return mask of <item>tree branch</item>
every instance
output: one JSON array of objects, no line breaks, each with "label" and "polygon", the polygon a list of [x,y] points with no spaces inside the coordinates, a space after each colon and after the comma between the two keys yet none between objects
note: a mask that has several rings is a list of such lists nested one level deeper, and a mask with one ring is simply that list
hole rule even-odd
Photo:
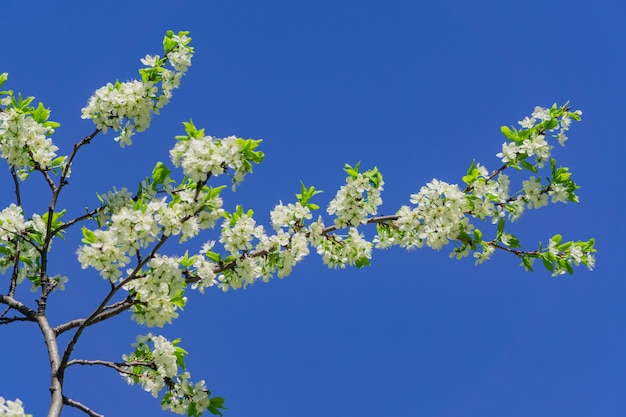
[{"label": "tree branch", "polygon": [[121,373],[128,374],[134,374],[123,369],[123,367],[144,366],[151,368],[155,367],[154,363],[150,362],[143,362],[139,361],[127,362],[122,363],[100,360],[89,360],[75,359],[67,362],[66,368],[73,365],[101,366],[109,367]]},{"label": "tree branch", "polygon": [[104,417],[104,415],[95,412],[83,404],[77,401],[71,399],[67,397],[63,396],[63,404],[76,408],[82,411],[86,414],[91,417]]},{"label": "tree branch", "polygon": [[11,296],[5,295],[0,294],[0,304],[5,304],[10,308],[1,315],[3,316],[11,309],[17,310],[25,316],[24,320],[33,321],[37,321],[37,313],[33,310]]},{"label": "tree branch", "polygon": [[51,385],[49,389],[52,397],[48,414],[48,417],[59,417],[63,406],[63,398],[62,391],[64,372],[60,358],[57,340],[55,335],[47,320],[46,316],[42,314],[37,316],[37,321],[44,336],[49,358],[51,370]]},{"label": "tree branch", "polygon": [[[136,302],[129,297],[126,300],[104,307],[101,312],[94,317],[86,326],[90,326],[115,316],[131,308]],[[84,324],[87,318],[78,319],[72,320],[57,326],[52,330],[58,335],[67,331],[80,326]]]}]

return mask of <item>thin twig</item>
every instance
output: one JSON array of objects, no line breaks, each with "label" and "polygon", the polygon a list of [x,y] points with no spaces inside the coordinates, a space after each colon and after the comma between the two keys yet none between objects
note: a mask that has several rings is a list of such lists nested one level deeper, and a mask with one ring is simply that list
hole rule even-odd
[{"label": "thin twig", "polygon": [[[101,312],[98,314],[85,325],[90,326],[97,323],[120,314],[130,308],[137,302],[129,297],[125,300],[103,307]],[[53,329],[57,335],[58,335],[74,328],[84,325],[88,318],[82,318],[69,321],[58,326]]]},{"label": "thin twig", "polygon": [[145,366],[153,369],[156,365],[152,362],[135,361],[129,362],[115,362],[100,360],[93,360],[75,359],[69,361],[65,367],[69,367],[75,365],[100,366],[108,367],[113,369],[119,372],[124,373],[132,374],[125,370],[124,367]]},{"label": "thin twig", "polygon": [[104,415],[98,413],[92,410],[83,404],[77,401],[73,400],[68,397],[63,396],[63,402],[64,404],[78,409],[82,411],[91,417],[104,417]]},{"label": "thin twig", "polygon": [[[13,316],[15,317],[0,317],[0,325],[7,324],[17,321],[36,321],[32,319],[27,317],[17,317]],[[6,314],[6,313],[9,309],[6,310],[4,314]]]}]

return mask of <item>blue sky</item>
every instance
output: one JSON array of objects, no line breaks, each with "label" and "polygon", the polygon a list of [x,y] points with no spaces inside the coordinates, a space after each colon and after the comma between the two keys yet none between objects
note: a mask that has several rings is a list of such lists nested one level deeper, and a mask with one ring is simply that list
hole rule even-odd
[{"label": "blue sky", "polygon": [[[111,134],[100,136],[79,155],[61,203],[77,214],[98,203],[94,193],[124,186],[131,188],[150,171],[156,160],[165,160],[183,121],[191,118],[210,135],[262,138],[266,160],[224,204],[254,209],[259,221],[268,225],[268,212],[278,201],[291,202],[301,180],[325,191],[318,200],[323,206],[344,181],[343,164],[361,161],[362,167],[378,166],[385,178],[382,213],[391,214],[432,177],[457,184],[473,158],[494,170],[503,139],[498,127],[515,124],[539,105],[569,102],[583,111],[583,122],[573,125],[567,147],[554,149],[558,162],[570,168],[580,188],[580,204],[555,205],[527,213],[511,228],[529,248],[559,232],[572,241],[596,237],[598,254],[594,273],[579,267],[573,276],[551,277],[547,271],[525,272],[514,257],[501,252],[485,265],[447,259],[451,249],[375,252],[371,268],[330,270],[313,254],[287,278],[233,292],[188,293],[190,300],[181,318],[163,329],[142,329],[124,315],[87,331],[75,353],[79,358],[119,360],[138,334],[153,332],[183,339],[192,378],[205,380],[214,394],[226,397],[226,416],[306,417],[311,416],[622,416],[626,414],[626,302],[622,266],[625,225],[622,210],[623,127],[626,62],[624,52],[626,6],[617,1],[573,2],[349,1],[195,1],[155,2],[10,2],[2,5],[4,41],[0,58],[0,71],[11,74],[7,87],[42,100],[62,125],[53,138],[64,154],[94,127],[79,115],[92,92],[109,81],[135,79],[142,56],[159,52],[165,30],[190,30],[196,52],[192,66],[170,103],[129,149],[119,149]],[[48,410],[48,367],[43,340],[35,325],[14,324],[0,327],[0,396],[23,399],[27,411],[41,417]],[[107,369],[70,369],[66,376],[66,394],[108,416],[163,415],[158,401]],[[93,270],[81,270],[74,256],[78,239],[73,235],[56,244],[54,267],[71,278],[66,292],[50,300],[52,322],[87,315],[107,284]],[[33,180],[25,211],[43,212],[48,198],[40,182]],[[6,206],[13,196],[7,172],[0,174],[0,201]],[[25,287],[17,295],[31,304],[36,296]],[[85,415],[66,407],[64,416]]]}]

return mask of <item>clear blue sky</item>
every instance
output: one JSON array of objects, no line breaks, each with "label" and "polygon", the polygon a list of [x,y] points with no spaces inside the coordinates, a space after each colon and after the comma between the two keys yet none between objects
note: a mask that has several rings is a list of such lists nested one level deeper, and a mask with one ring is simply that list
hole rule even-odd
[{"label": "clear blue sky", "polygon": [[[390,214],[434,177],[456,184],[474,158],[493,170],[502,141],[499,125],[513,125],[538,106],[567,101],[584,111],[582,123],[573,125],[566,148],[554,149],[558,162],[570,168],[581,187],[580,204],[555,205],[525,214],[513,230],[529,248],[558,232],[573,240],[597,238],[597,269],[592,273],[580,267],[573,276],[551,277],[547,271],[524,272],[516,258],[500,252],[488,263],[475,267],[472,260],[448,260],[449,249],[375,252],[371,268],[328,271],[317,256],[311,256],[287,278],[233,292],[208,291],[204,296],[189,292],[190,302],[179,320],[162,330],[137,327],[126,314],[87,331],[75,353],[79,358],[119,360],[139,333],[159,332],[170,338],[182,337],[193,379],[204,379],[214,394],[226,397],[227,417],[389,416],[394,417],[626,416],[626,284],[622,267],[625,231],[622,175],[624,146],[626,5],[618,0],[556,2],[422,1],[155,1],[147,2],[5,2],[1,7],[3,35],[0,72],[10,72],[8,88],[38,97],[62,125],[53,138],[64,154],[94,126],[79,116],[91,93],[106,82],[136,78],[141,56],[159,52],[165,30],[190,30],[197,56],[181,87],[148,132],[136,136],[132,148],[120,149],[111,135],[101,136],[79,155],[69,187],[60,202],[78,212],[97,203],[94,193],[122,186],[132,187],[166,154],[189,117],[211,135],[262,138],[266,160],[225,203],[231,209],[237,202],[254,209],[260,221],[268,225],[268,212],[279,200],[292,201],[301,180],[326,191],[318,201],[325,204],[344,181],[343,163],[378,166],[386,180],[382,213]],[[0,326],[0,396],[21,398],[34,416],[46,415],[49,374],[43,339],[33,324]],[[108,416],[164,416],[158,401],[107,369],[72,369],[66,374],[66,394]],[[88,314],[107,284],[92,270],[81,270],[75,258],[77,237],[55,244],[55,267],[70,278],[67,292],[49,300],[53,323]],[[0,175],[1,203],[11,202],[11,183],[5,172]],[[26,201],[26,211],[44,212],[45,193]],[[35,297],[25,286],[18,295],[31,304]],[[63,416],[83,416],[77,410],[66,408]],[[33,180],[33,193],[45,189]]]}]

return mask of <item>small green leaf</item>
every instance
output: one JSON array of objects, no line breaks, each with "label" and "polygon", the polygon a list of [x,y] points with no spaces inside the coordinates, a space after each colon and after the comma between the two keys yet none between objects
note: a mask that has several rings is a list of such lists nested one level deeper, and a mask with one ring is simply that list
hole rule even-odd
[{"label": "small green leaf", "polygon": [[532,262],[528,256],[522,256],[522,260],[524,265],[529,271],[533,272],[532,263]]},{"label": "small green leaf", "polygon": [[218,253],[210,251],[206,253],[207,258],[216,263],[218,263],[222,261],[221,257]]},{"label": "small green leaf", "polygon": [[518,135],[516,134],[517,132],[514,133],[508,126],[501,126],[500,130],[506,138],[511,140],[514,141],[518,140]]},{"label": "small green leaf", "polygon": [[544,256],[542,256],[542,262],[544,266],[548,271],[552,272],[554,271],[554,267],[552,263]]},{"label": "small green leaf", "polygon": [[370,261],[366,256],[355,261],[355,265],[357,268],[361,268],[365,266],[370,266]]},{"label": "small green leaf", "polygon": [[535,166],[524,160],[521,160],[519,161],[522,166],[528,170],[534,173],[537,173],[537,169]]},{"label": "small green leaf", "polygon": [[32,115],[34,120],[38,123],[42,123],[46,121],[49,118],[50,114],[50,110],[45,108],[43,104],[40,101],[37,108],[33,111]]},{"label": "small green leaf", "polygon": [[83,237],[82,242],[86,244],[92,244],[96,242],[97,240],[95,233],[89,229],[85,227],[82,227],[82,229]]},{"label": "small green leaf", "polygon": [[502,236],[503,230],[504,232],[505,221],[503,217],[501,217],[498,222],[496,239],[497,238],[498,239]]},{"label": "small green leaf", "polygon": [[151,175],[155,185],[159,185],[164,184],[165,180],[170,176],[171,172],[162,162],[157,162],[157,163],[153,170]]},{"label": "small green leaf", "polygon": [[170,299],[170,302],[178,307],[182,310],[184,308],[186,304],[186,300],[184,296],[184,290],[181,290],[180,292]]}]

